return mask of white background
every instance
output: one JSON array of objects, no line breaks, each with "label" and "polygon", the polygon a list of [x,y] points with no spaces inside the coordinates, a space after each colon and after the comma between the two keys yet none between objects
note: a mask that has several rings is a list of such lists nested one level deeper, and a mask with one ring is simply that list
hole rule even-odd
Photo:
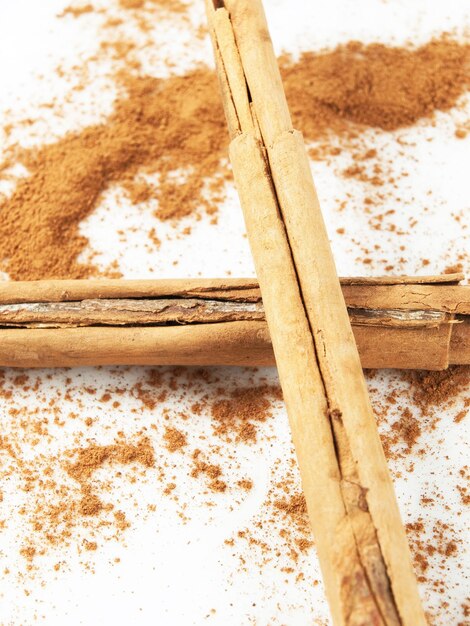
[{"label": "white background", "polygon": [[[87,386],[130,386],[147,375],[144,368],[85,369],[41,374],[41,393],[17,392],[12,400],[0,400],[2,431],[9,432],[9,407],[47,411],[47,399],[66,387],[66,376],[74,377],[72,397],[82,401],[80,419],[60,430],[43,448],[45,453],[71,447],[86,415],[95,419],[91,438],[106,445],[120,429],[131,435],[151,423],[158,425],[152,440],[158,456],[177,477],[179,504],[166,497],[150,473],[136,484],[113,482],[113,499],[125,508],[131,523],[123,541],[101,541],[97,552],[84,556],[78,541],[61,554],[59,550],[41,557],[34,573],[25,573],[25,563],[18,550],[28,532],[17,513],[25,494],[18,491],[13,477],[5,486],[1,512],[7,526],[0,536],[0,569],[9,568],[1,589],[0,624],[15,624],[146,624],[303,625],[329,623],[321,586],[311,584],[320,574],[313,549],[294,568],[305,575],[304,582],[286,581],[280,568],[292,565],[284,556],[259,569],[256,550],[241,546],[231,549],[223,542],[258,519],[271,484],[279,478],[276,459],[288,465],[292,452],[285,411],[278,405],[275,419],[264,425],[257,446],[233,446],[231,453],[239,462],[226,462],[228,475],[252,476],[256,488],[247,495],[237,494],[239,505],[233,506],[233,493],[217,494],[210,509],[199,485],[188,476],[187,460],[165,452],[160,430],[164,408],[177,415],[193,398],[169,398],[152,412],[126,395],[118,409],[104,408],[82,390]],[[434,126],[427,121],[391,134],[370,131],[371,139],[398,170],[407,169],[411,176],[400,180],[396,195],[401,201],[387,200],[396,211],[395,222],[407,224],[411,214],[419,223],[398,240],[390,234],[371,230],[361,208],[367,191],[361,183],[342,179],[337,170],[349,165],[348,154],[340,156],[333,169],[321,161],[312,165],[340,275],[383,274],[380,258],[386,256],[400,274],[439,273],[469,247],[462,226],[469,217],[468,167],[470,139],[459,140],[454,137],[455,121],[466,119],[467,112],[438,113]],[[100,46],[100,16],[93,13],[76,19],[55,17],[68,4],[58,0],[0,1],[0,112],[17,127],[10,140],[33,145],[99,120],[111,111],[114,94],[111,64],[103,61],[88,64],[89,78],[84,92],[71,92],[75,80],[72,66],[79,66]],[[176,225],[158,223],[152,215],[153,205],[132,207],[118,186],[106,191],[99,208],[84,223],[82,229],[103,268],[116,259],[125,277],[251,276],[253,269],[236,194],[230,185],[216,226],[205,217],[196,223],[188,219]],[[422,43],[446,30],[463,37],[470,26],[468,1],[335,0],[323,3],[282,0],[266,0],[266,13],[277,53],[318,49],[354,39],[395,44]],[[441,413],[436,429],[422,436],[426,455],[414,458],[414,473],[408,473],[410,458],[391,463],[404,520],[415,521],[421,514],[430,528],[435,520],[446,519],[460,539],[464,539],[465,515],[455,488],[457,471],[465,462],[464,427],[452,419],[462,405]],[[146,72],[159,76],[169,73],[164,60],[170,55],[179,73],[199,61],[212,64],[209,41],[195,38],[193,29],[172,25],[155,10],[154,47],[141,51]],[[436,576],[446,576],[448,611],[437,610],[443,597],[428,585],[420,587],[427,610],[437,613],[435,624],[456,625],[462,618],[464,553],[460,547],[457,559],[448,560],[448,571],[440,572],[437,559],[433,564]],[[381,372],[371,383],[373,400],[378,405],[391,388],[404,389],[406,405],[406,385],[397,373]],[[210,371],[228,387],[253,383],[248,372],[229,368]],[[209,416],[203,414],[184,426],[192,442],[210,433]],[[422,494],[438,490],[445,498],[423,512],[418,501]],[[369,267],[363,264],[361,246],[372,248],[374,242],[383,246]],[[154,226],[163,245],[157,250],[148,247],[147,231]],[[194,25],[203,21],[202,2],[194,4],[191,14]],[[277,382],[274,368],[256,372],[255,377]],[[401,156],[395,138],[417,145]],[[62,557],[68,563],[58,574],[52,567]],[[242,573],[235,554],[243,554],[247,563]],[[65,419],[71,405],[64,400],[59,406]],[[179,514],[183,502],[189,522],[183,523]],[[127,242],[121,242],[117,230],[127,230]],[[193,228],[190,237],[180,234],[187,224]],[[139,514],[155,503],[156,514]],[[56,66],[65,68],[65,78],[57,77]],[[338,211],[338,202],[348,198],[346,209]],[[29,116],[35,121],[30,126],[19,123]],[[276,546],[275,529],[266,533]],[[39,108],[55,98],[53,109]],[[347,230],[343,237],[335,232],[340,226]],[[16,373],[6,371],[7,384]],[[431,260],[423,269],[422,258]],[[452,215],[462,216],[460,225]]]}]

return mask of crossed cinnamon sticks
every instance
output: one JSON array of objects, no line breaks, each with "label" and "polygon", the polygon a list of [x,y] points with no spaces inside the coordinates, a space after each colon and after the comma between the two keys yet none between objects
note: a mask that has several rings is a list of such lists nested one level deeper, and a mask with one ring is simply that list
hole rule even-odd
[{"label": "crossed cinnamon sticks", "polygon": [[254,0],[205,1],[226,117],[231,137],[230,156],[243,211],[301,474],[305,496],[333,621],[337,625],[357,626],[390,625],[419,626],[425,622],[404,531],[363,376],[362,369],[321,214],[301,133],[293,129],[261,2]]},{"label": "crossed cinnamon sticks", "polygon": [[207,0],[208,13],[227,121],[232,139],[230,153],[263,299],[254,281],[48,281],[37,283],[4,283],[0,285],[0,365],[27,367],[110,363],[263,364],[272,363],[271,338],[302,476],[302,482],[334,623],[341,626],[419,626],[425,623],[403,529],[362,374],[352,326],[364,366],[443,368],[449,364],[470,362],[468,288],[457,285],[459,277],[370,281],[349,279],[342,283],[349,316],[334,265],[301,136],[292,127],[260,0],[228,0],[215,6]]}]

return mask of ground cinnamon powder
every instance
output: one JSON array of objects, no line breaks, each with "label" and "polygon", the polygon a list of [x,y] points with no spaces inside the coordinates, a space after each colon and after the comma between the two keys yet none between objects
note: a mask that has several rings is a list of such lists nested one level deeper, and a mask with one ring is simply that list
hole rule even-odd
[{"label": "ground cinnamon powder", "polygon": [[157,5],[160,7],[176,12],[180,12],[186,10],[187,5],[179,0],[119,0],[119,6],[124,9],[142,9],[146,3]]},{"label": "ground cinnamon powder", "polygon": [[263,422],[272,416],[272,398],[280,398],[280,389],[267,386],[259,386],[252,388],[242,388],[232,391],[228,398],[223,397],[212,403],[211,410],[214,426],[214,434],[231,442],[234,436],[236,441],[255,442],[257,437],[257,428],[256,423]]},{"label": "ground cinnamon powder", "polygon": [[[13,279],[85,277],[97,272],[91,265],[77,261],[88,242],[79,232],[79,224],[99,203],[103,192],[112,184],[122,185],[133,201],[146,202],[152,197],[158,200],[156,215],[159,219],[176,220],[205,211],[215,213],[226,173],[220,162],[226,156],[228,139],[214,71],[204,68],[167,79],[145,78],[121,70],[118,80],[122,90],[107,121],[67,135],[58,141],[33,150],[16,149],[2,169],[17,160],[27,167],[30,175],[18,180],[13,194],[0,202],[0,255],[3,270]],[[284,57],[282,61],[283,78],[295,126],[303,131],[307,141],[322,142],[332,135],[348,137],[370,126],[391,130],[414,123],[438,110],[449,110],[469,87],[470,45],[457,43],[446,36],[418,48],[393,48],[381,44],[365,45],[354,42],[323,53],[305,52],[297,62]],[[157,176],[156,182],[149,182],[145,175]],[[321,150],[332,150],[328,140]]]},{"label": "ground cinnamon powder", "polygon": [[[450,366],[446,371],[424,371],[398,372],[397,377],[408,385],[404,390],[391,389],[381,402],[377,402],[374,407],[379,423],[387,422],[389,428],[381,432],[382,443],[387,457],[391,459],[403,458],[418,453],[421,457],[428,452],[423,444],[423,436],[435,430],[437,423],[441,420],[443,410],[449,410],[454,413],[453,421],[457,424],[464,420],[470,407],[470,398],[466,396],[470,387],[470,366]],[[371,371],[367,374],[370,382],[374,379],[375,373]]]},{"label": "ground cinnamon powder", "polygon": [[307,52],[302,54],[298,63],[289,62],[288,57],[283,61],[283,78],[293,119],[309,139],[315,138],[321,129],[343,130],[345,121],[391,130],[412,124],[438,110],[444,111],[450,109],[469,86],[470,45],[458,43],[444,36],[418,48],[407,48],[391,47],[381,44],[366,45],[356,41],[338,47],[332,52],[319,53]]},{"label": "ground cinnamon powder", "polygon": [[148,439],[144,438],[135,444],[131,444],[126,442],[103,446],[93,444],[86,447],[69,452],[69,456],[75,456],[76,460],[67,464],[66,470],[71,477],[81,484],[86,484],[90,479],[95,471],[107,463],[127,464],[132,463],[139,463],[147,467],[153,467],[155,462],[154,455],[154,451]]},{"label": "ground cinnamon powder", "polygon": [[[245,451],[263,449],[263,463],[270,467],[270,482],[262,504],[226,538],[225,545],[239,562],[237,575],[256,567],[264,568],[279,567],[287,582],[300,582],[307,571],[313,542],[293,451],[280,459],[279,432],[273,431],[275,409],[281,406],[280,390],[254,370],[245,371],[243,386],[238,388],[240,372],[230,377],[214,368],[161,368],[143,371],[132,384],[126,385],[118,371],[111,373],[100,389],[70,376],[52,394],[48,383],[31,372],[0,371],[0,398],[7,413],[5,434],[0,438],[0,452],[4,455],[1,474],[5,484],[19,474],[28,499],[19,511],[11,510],[0,522],[10,528],[20,525],[17,518],[24,520],[25,532],[18,546],[28,580],[43,573],[42,555],[63,555],[65,547],[79,550],[84,567],[93,567],[93,556],[110,540],[110,547],[121,545],[132,520],[133,506],[141,519],[156,524],[162,508],[152,505],[140,495],[139,486],[150,482],[153,491],[171,500],[184,524],[199,504],[214,511],[216,520],[219,506],[238,506],[251,496],[253,489],[264,488],[257,469],[239,463]],[[401,383],[385,402],[396,412],[388,418],[393,441],[387,450],[391,461],[398,459],[403,470],[419,444],[426,455],[439,454],[439,449],[426,449],[423,440],[443,406],[452,407],[452,402],[459,402],[467,368],[453,368],[447,373],[395,374]],[[417,571],[427,588],[451,589],[440,571],[446,567],[458,567],[462,543],[459,531],[438,521],[425,508],[446,499],[447,493],[422,491],[419,517],[406,519]],[[73,429],[75,421],[76,445],[59,446],[51,456],[37,452],[43,442],[60,442],[56,428]],[[463,467],[452,483],[462,504],[468,504],[468,468]],[[441,389],[424,411],[412,402],[414,395],[430,387]],[[115,430],[110,444],[102,445],[87,439],[101,423],[101,428]],[[131,438],[119,432],[128,417],[143,424]],[[244,440],[238,436],[243,423],[253,424],[257,438]],[[30,393],[42,399],[47,390],[47,400],[38,411],[27,406]],[[82,398],[88,397],[103,408],[91,419]],[[67,557],[60,557],[56,570],[67,569]],[[125,482],[130,483],[131,501],[122,491]],[[381,422],[384,418],[380,404],[373,402]],[[165,406],[169,396],[177,403],[172,409]],[[369,375],[369,385],[374,388],[374,377]],[[452,416],[445,416],[453,427]],[[185,471],[175,472],[176,465]]]},{"label": "ground cinnamon powder", "polygon": [[[84,277],[93,272],[92,268],[77,261],[78,254],[85,248],[87,240],[79,234],[79,224],[97,205],[104,190],[112,183],[122,183],[132,194],[134,178],[137,173],[159,173],[159,187],[153,192],[160,201],[157,215],[163,219],[180,218],[195,212],[205,204],[207,209],[212,209],[202,198],[204,178],[214,175],[219,165],[223,147],[227,143],[225,127],[214,78],[210,72],[204,70],[165,80],[127,76],[120,78],[126,94],[116,100],[114,112],[106,123],[89,127],[78,133],[70,133],[57,142],[32,151],[19,151],[17,157],[31,171],[31,176],[19,180],[13,195],[0,205],[0,257],[7,260],[6,268],[11,278],[36,279],[51,277]],[[172,179],[172,173],[187,168],[183,185]],[[147,199],[152,193],[151,186],[147,184]]]}]

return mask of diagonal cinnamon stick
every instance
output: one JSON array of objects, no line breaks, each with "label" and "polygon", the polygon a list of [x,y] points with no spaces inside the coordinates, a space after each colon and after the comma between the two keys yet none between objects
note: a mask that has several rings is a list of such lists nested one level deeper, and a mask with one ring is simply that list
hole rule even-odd
[{"label": "diagonal cinnamon stick", "polygon": [[226,0],[213,5],[212,0],[205,0],[224,106],[231,138],[230,156],[247,228],[299,464],[310,520],[315,538],[333,622],[340,626],[393,625],[418,626],[425,623],[404,531],[368,396],[358,355],[310,171],[302,136],[293,129],[262,6],[259,0]]},{"label": "diagonal cinnamon stick", "polygon": [[[274,365],[274,359],[258,285],[251,279],[182,279],[176,280],[133,280],[0,282],[0,366],[23,367],[46,367],[111,364],[196,365]],[[429,277],[340,278],[363,368],[382,367],[417,369],[445,369],[450,364],[470,364],[470,286],[458,285],[459,274]]]}]

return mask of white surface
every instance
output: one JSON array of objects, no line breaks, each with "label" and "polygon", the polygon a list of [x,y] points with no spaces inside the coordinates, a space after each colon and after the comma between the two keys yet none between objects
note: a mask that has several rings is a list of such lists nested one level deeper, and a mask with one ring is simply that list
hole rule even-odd
[{"label": "white surface", "polygon": [[[231,453],[239,459],[228,470],[232,480],[249,474],[255,485],[253,492],[204,495],[203,485],[188,477],[187,457],[167,453],[162,444],[163,411],[166,407],[196,447],[201,435],[210,436],[209,416],[204,414],[184,424],[178,416],[192,395],[183,400],[171,396],[151,412],[126,393],[119,408],[104,407],[82,390],[87,386],[129,388],[137,380],[144,380],[148,372],[144,368],[90,369],[38,373],[42,381],[38,393],[16,391],[13,400],[0,399],[0,417],[3,433],[8,433],[12,405],[28,413],[37,407],[48,416],[47,399],[66,387],[65,377],[73,376],[72,403],[63,399],[58,405],[67,427],[55,430],[42,452],[57,452],[74,446],[74,438],[88,415],[96,420],[87,435],[103,445],[112,442],[119,429],[131,435],[144,426],[157,425],[150,433],[158,458],[166,462],[177,477],[179,504],[166,497],[151,471],[137,484],[113,481],[112,501],[127,503],[131,524],[122,541],[99,541],[99,551],[85,555],[95,570],[84,567],[80,530],[64,556],[58,549],[39,559],[35,573],[24,574],[25,562],[17,553],[29,532],[17,512],[25,495],[16,489],[14,477],[3,486],[2,516],[7,526],[0,536],[0,569],[10,569],[1,586],[0,624],[41,624],[154,624],[295,625],[327,623],[328,613],[320,586],[311,583],[320,576],[313,549],[295,565],[295,574],[304,573],[303,583],[280,571],[293,563],[283,555],[260,569],[258,549],[238,543],[231,549],[223,541],[262,517],[265,495],[293,458],[285,411],[277,406],[275,418],[262,425],[263,434],[255,446],[234,445]],[[399,157],[397,144],[385,133],[372,133],[380,150],[388,153],[396,170],[409,169],[410,177],[400,179],[394,221],[407,227],[411,215],[420,219],[418,225],[401,236],[371,230],[361,206],[367,190],[359,182],[346,181],[334,171],[348,165],[346,154],[332,168],[324,163],[312,164],[340,275],[383,273],[382,258],[395,265],[395,273],[436,273],[455,261],[458,252],[468,251],[468,239],[451,214],[461,214],[468,227],[469,211],[468,175],[469,139],[460,142],[453,135],[455,113],[437,115],[437,124],[422,123],[394,134],[416,143],[415,153]],[[38,121],[26,130],[19,126],[13,138],[26,145],[59,136],[67,130],[101,119],[112,107],[114,93],[110,66],[102,63],[91,64],[88,90],[70,93],[71,79],[58,79],[53,70],[60,64],[69,69],[99,47],[99,15],[57,20],[56,16],[67,4],[61,0],[0,2],[0,109],[12,123],[29,116]],[[148,207],[130,207],[113,212],[116,198],[125,203],[119,188],[107,191],[100,207],[82,226],[104,266],[116,258],[125,277],[253,275],[253,269],[236,195],[230,187],[216,227],[205,218],[192,226],[192,235],[184,238],[176,236],[190,221],[175,228],[155,221]],[[470,25],[468,0],[434,1],[336,0],[322,3],[285,0],[266,0],[266,11],[276,50],[294,52],[330,46],[349,40],[422,43],[444,30],[466,31]],[[466,521],[455,487],[458,471],[465,462],[464,424],[453,424],[459,406],[442,415],[434,431],[423,435],[423,445],[433,452],[391,463],[404,520],[414,521],[421,515],[430,529],[436,519],[445,519],[462,540]],[[164,55],[170,52],[179,72],[199,60],[211,63],[210,44],[169,28],[165,20],[156,24],[155,49],[142,51],[149,73],[166,74]],[[448,610],[439,612],[436,624],[457,625],[465,593],[463,548],[459,547],[457,558],[448,560]],[[395,373],[383,372],[371,384],[376,404],[391,388],[406,386]],[[210,370],[229,386],[239,387],[249,380],[247,371],[228,369]],[[421,587],[426,608],[434,612],[443,598],[429,584]],[[423,510],[419,500],[423,493],[443,492],[448,511],[441,501]],[[153,225],[163,242],[159,251],[146,249],[147,231]],[[370,267],[362,264],[362,246],[382,245]],[[55,96],[62,106],[39,113],[38,107]],[[278,532],[267,526],[264,538],[276,549]],[[67,420],[68,413],[79,398],[82,403],[78,420]],[[275,370],[266,369],[255,375],[275,382]],[[134,228],[123,245],[116,230]],[[201,1],[194,8],[194,21],[203,20]],[[63,557],[68,564],[57,574],[52,566]],[[138,515],[149,504],[156,504],[156,512]],[[247,559],[246,571],[239,571],[239,555]],[[340,225],[347,230],[342,238],[334,232]],[[350,193],[345,210],[336,207]],[[432,573],[442,576],[437,558]],[[423,269],[422,258],[429,258],[432,263]],[[177,514],[185,507],[186,523]],[[208,394],[219,384],[208,382]],[[389,424],[396,418],[392,410],[388,417]],[[16,372],[6,371],[7,382]],[[412,460],[415,472],[406,472]],[[19,584],[18,571],[26,576]],[[387,199],[383,211],[392,206]]]}]

